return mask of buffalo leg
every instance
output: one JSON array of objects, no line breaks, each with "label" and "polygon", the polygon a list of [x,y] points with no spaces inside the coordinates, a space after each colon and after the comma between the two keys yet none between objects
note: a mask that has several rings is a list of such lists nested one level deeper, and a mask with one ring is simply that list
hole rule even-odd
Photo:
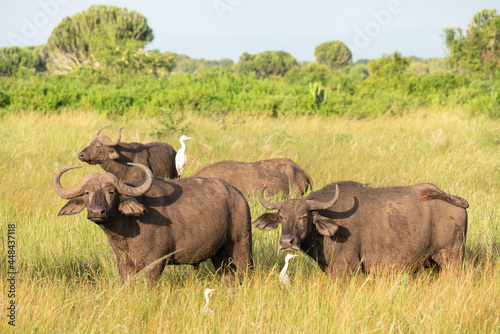
[{"label": "buffalo leg", "polygon": [[465,251],[465,248],[463,244],[457,243],[451,247],[440,250],[431,256],[432,260],[436,262],[440,269],[449,268],[455,269],[455,268],[459,267],[463,260]]},{"label": "buffalo leg", "polygon": [[163,260],[158,263],[154,262],[153,263],[148,265],[144,268],[137,272],[139,273],[143,272],[148,281],[155,281],[159,280],[161,276],[166,264],[166,260]]},{"label": "buffalo leg", "polygon": [[233,272],[234,272],[235,268],[233,261],[226,251],[223,248],[220,252],[211,257],[212,262],[216,271],[221,274],[227,274]]},{"label": "buffalo leg", "polygon": [[353,257],[349,259],[340,258],[335,260],[331,262],[325,267],[319,267],[332,278],[344,278],[362,268],[362,263],[357,259]]},{"label": "buffalo leg", "polygon": [[231,255],[238,270],[239,271],[243,272],[249,269],[252,270],[253,268],[252,244],[251,240],[249,241],[245,240],[241,240],[240,242],[235,245],[229,250]]},{"label": "buffalo leg", "polygon": [[167,261],[164,259],[157,262],[155,261],[145,266],[144,265],[140,266],[126,258],[126,256],[124,253],[120,255],[117,255],[118,267],[119,272],[122,284],[130,283],[130,281],[142,275],[146,277],[148,281],[155,281],[159,279],[165,267]]}]

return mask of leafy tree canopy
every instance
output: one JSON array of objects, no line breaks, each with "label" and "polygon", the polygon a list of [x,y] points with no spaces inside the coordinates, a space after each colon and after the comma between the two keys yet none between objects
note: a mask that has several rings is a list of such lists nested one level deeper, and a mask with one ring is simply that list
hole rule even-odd
[{"label": "leafy tree canopy", "polygon": [[384,55],[380,58],[371,60],[368,64],[369,71],[372,75],[382,77],[392,77],[400,75],[404,73],[408,67],[410,63],[409,58],[403,57],[400,53],[396,51],[391,55]]},{"label": "leafy tree canopy", "polygon": [[37,72],[41,72],[46,70],[45,53],[46,49],[44,45],[42,46],[29,46],[21,48],[16,46],[10,47],[0,48],[0,76],[11,76],[25,70]]},{"label": "leafy tree canopy", "polygon": [[500,70],[500,18],[495,9],[485,9],[475,14],[472,21],[467,28],[465,35],[460,28],[455,28],[445,29],[445,44],[448,50],[448,58],[454,66],[463,67],[471,71],[483,71],[489,73]]},{"label": "leafy tree canopy", "polygon": [[234,63],[233,60],[225,58],[226,59],[216,60],[194,59],[186,55],[182,54],[172,53],[175,60],[175,67],[173,72],[188,73],[193,73],[198,74],[206,70],[217,68],[223,70],[227,70],[231,68]]},{"label": "leafy tree canopy", "polygon": [[163,76],[172,70],[174,66],[174,55],[167,52],[163,53],[156,49],[147,51],[143,50],[142,43],[134,40],[118,40],[111,44],[100,35],[95,35],[92,40],[92,44],[97,47],[91,57],[90,67],[101,75],[100,76],[108,79],[112,76],[127,73],[131,74],[138,73],[145,73]]},{"label": "leafy tree canopy", "polygon": [[323,43],[315,48],[314,54],[318,63],[323,64],[327,66],[332,69],[339,69],[351,63],[352,63],[352,54],[348,47],[344,43],[340,41],[332,41]]},{"label": "leafy tree canopy", "polygon": [[98,5],[100,6],[91,6],[88,10],[78,13],[71,17],[64,18],[60,24],[53,30],[48,42],[48,49],[71,53],[76,52],[87,52],[92,50],[92,44],[89,38],[97,32],[105,38],[110,40],[131,39],[147,43],[153,40],[153,36],[152,29],[148,26],[146,18],[142,15],[134,11],[129,11],[125,8],[110,6]]},{"label": "leafy tree canopy", "polygon": [[[149,42],[153,40],[153,33],[144,16],[134,11],[129,11],[125,8],[99,5],[100,6],[92,6],[87,10],[66,18],[53,30],[48,42],[48,47],[52,61],[51,65],[56,72],[65,72],[77,67],[87,65],[97,68],[113,62],[113,57],[117,57],[118,63],[121,59],[125,65],[135,63],[132,53],[136,52],[135,58],[139,57],[137,52],[142,49]],[[156,56],[154,63],[161,63],[160,59]],[[168,67],[168,71],[173,66],[173,62]],[[143,60],[140,64],[148,63]]]},{"label": "leafy tree canopy", "polygon": [[298,66],[293,68],[287,72],[285,77],[288,82],[293,83],[302,83],[308,85],[312,82],[319,82],[325,85],[329,79],[332,75],[331,70],[327,66],[319,64],[315,62],[310,62],[302,66]]},{"label": "leafy tree canopy", "polygon": [[272,75],[277,76],[283,76],[292,68],[297,65],[296,59],[288,53],[283,51],[267,51],[256,55],[252,55],[245,53],[241,55],[238,64],[238,70],[243,73],[253,72],[262,77],[268,77]]}]

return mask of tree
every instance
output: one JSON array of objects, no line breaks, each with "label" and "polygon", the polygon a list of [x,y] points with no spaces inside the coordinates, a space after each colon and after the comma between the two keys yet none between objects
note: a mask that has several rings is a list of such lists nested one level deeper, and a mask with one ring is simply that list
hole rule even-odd
[{"label": "tree", "polygon": [[327,66],[331,69],[339,69],[351,63],[352,63],[352,54],[348,47],[344,43],[340,41],[329,41],[331,42],[326,42],[316,47],[314,53],[316,60],[319,64],[323,64]]},{"label": "tree", "polygon": [[46,70],[46,58],[45,45],[41,46],[28,46],[21,48],[16,46],[10,47],[0,48],[0,76],[12,76],[21,71],[26,70],[37,72],[42,72]]},{"label": "tree", "polygon": [[301,66],[297,66],[288,71],[286,75],[286,80],[291,83],[302,83],[307,85],[312,82],[321,82],[324,86],[332,76],[331,70],[327,66],[319,64],[315,62],[311,62]]},{"label": "tree", "polygon": [[227,70],[232,66],[234,62],[230,59],[212,60],[198,59],[194,59],[187,56],[188,55],[172,53],[175,60],[175,67],[174,72],[190,73],[194,73],[198,74],[203,71],[206,70],[218,68],[222,70]]},{"label": "tree", "polygon": [[388,78],[398,76],[404,73],[408,67],[410,63],[409,58],[403,57],[400,53],[396,51],[391,55],[384,55],[380,58],[371,60],[368,64],[368,67],[371,74],[375,76],[384,77]]},{"label": "tree", "polygon": [[500,70],[500,18],[495,9],[485,9],[475,14],[472,21],[468,27],[465,36],[460,28],[455,28],[445,29],[445,44],[448,50],[448,58],[454,67],[464,67],[470,71],[483,71],[489,73]]},{"label": "tree", "polygon": [[101,6],[92,6],[87,10],[70,17],[64,18],[60,24],[53,30],[48,42],[48,49],[52,60],[51,65],[57,71],[68,71],[74,68],[89,64],[93,67],[98,67],[103,60],[96,56],[104,50],[120,49],[125,47],[137,50],[141,49],[149,42],[153,40],[153,30],[148,26],[146,18],[137,12],[113,6]]},{"label": "tree", "polygon": [[263,77],[268,77],[272,75],[279,76],[283,76],[292,68],[297,65],[296,59],[288,53],[283,51],[267,51],[256,55],[252,55],[245,53],[240,56],[238,67],[239,71],[245,73],[254,72]]},{"label": "tree", "polygon": [[117,40],[111,43],[100,35],[95,35],[92,39],[92,44],[96,47],[94,51],[91,55],[91,61],[89,64],[94,71],[98,72],[100,76],[108,79],[112,76],[119,75],[125,73],[145,73],[159,75],[165,75],[173,69],[175,61],[173,55],[167,52],[163,53],[156,49],[148,51],[143,50],[143,44],[142,42],[129,39]]}]

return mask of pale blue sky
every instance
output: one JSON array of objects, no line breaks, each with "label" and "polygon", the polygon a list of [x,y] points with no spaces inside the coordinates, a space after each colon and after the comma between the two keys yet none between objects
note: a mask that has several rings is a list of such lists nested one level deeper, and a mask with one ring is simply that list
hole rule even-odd
[{"label": "pale blue sky", "polygon": [[419,0],[361,0],[357,1],[291,0],[285,1],[239,0],[133,1],[104,0],[99,2],[84,0],[28,0],[14,1],[0,0],[0,47],[14,45],[36,45],[46,43],[52,30],[64,17],[73,15],[95,4],[115,5],[138,11],[146,17],[154,32],[155,39],[148,47],[185,54],[193,58],[217,59],[230,58],[236,61],[242,53],[248,52],[253,54],[270,50],[281,50],[289,52],[299,61],[314,60],[314,48],[325,41],[341,40],[350,47],[355,60],[362,58],[375,58],[398,51],[405,56],[432,57],[445,57],[443,29],[457,27],[466,28],[475,13],[483,9],[495,8],[500,11],[500,0]]}]

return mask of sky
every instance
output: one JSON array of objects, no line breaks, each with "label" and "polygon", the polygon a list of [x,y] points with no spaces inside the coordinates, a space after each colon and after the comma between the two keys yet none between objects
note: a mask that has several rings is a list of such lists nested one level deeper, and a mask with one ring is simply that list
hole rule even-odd
[{"label": "sky", "polygon": [[266,51],[287,51],[299,61],[315,61],[314,49],[325,41],[342,41],[350,48],[354,60],[376,58],[398,51],[404,56],[415,56],[425,58],[446,56],[443,28],[466,28],[472,20],[473,15],[483,9],[496,9],[500,14],[500,0],[362,0],[355,1],[319,0],[289,0],[285,1],[261,0],[216,0],[154,1],[150,0],[132,1],[103,0],[98,2],[85,0],[22,0],[18,1],[0,0],[0,47],[38,45],[46,43],[52,31],[64,17],[73,15],[97,4],[118,6],[137,11],[146,17],[155,37],[147,48],[184,54],[190,57],[218,60],[228,57],[236,62],[244,52],[254,54]]}]

